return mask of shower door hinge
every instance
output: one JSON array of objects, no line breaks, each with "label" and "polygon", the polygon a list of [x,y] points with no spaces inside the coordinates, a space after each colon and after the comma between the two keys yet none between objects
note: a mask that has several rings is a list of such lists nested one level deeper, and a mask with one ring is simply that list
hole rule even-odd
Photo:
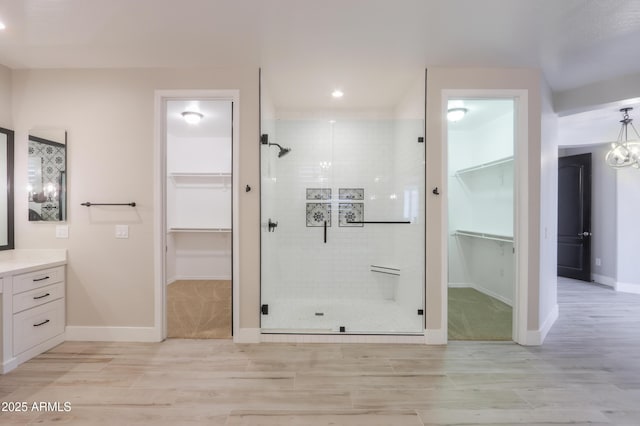
[{"label": "shower door hinge", "polygon": [[268,305],[269,304],[265,304],[261,305],[261,313],[264,315],[268,315],[269,310]]},{"label": "shower door hinge", "polygon": [[418,137],[418,138],[417,142],[420,143],[424,143],[424,137]]},{"label": "shower door hinge", "polygon": [[340,326],[339,328],[339,332],[343,333],[346,332],[346,327],[344,326]]},{"label": "shower door hinge", "polygon": [[424,315],[424,310],[422,309],[418,309],[417,312],[418,315]]}]

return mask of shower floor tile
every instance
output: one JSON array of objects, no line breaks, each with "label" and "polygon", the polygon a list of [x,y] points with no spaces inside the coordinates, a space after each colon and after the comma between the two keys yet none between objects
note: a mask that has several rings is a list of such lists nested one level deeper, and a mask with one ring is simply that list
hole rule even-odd
[{"label": "shower floor tile", "polygon": [[362,300],[318,299],[314,300],[302,299],[284,299],[277,301],[269,301],[269,315],[262,315],[261,328],[265,330],[310,333],[338,333],[341,327],[345,327],[345,333],[421,333],[423,326],[423,316],[417,315],[417,308],[410,311],[391,300]]}]

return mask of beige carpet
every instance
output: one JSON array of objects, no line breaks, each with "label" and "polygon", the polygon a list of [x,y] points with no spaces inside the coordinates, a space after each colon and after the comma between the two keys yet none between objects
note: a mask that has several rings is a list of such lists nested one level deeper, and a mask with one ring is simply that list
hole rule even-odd
[{"label": "beige carpet", "polygon": [[231,281],[203,280],[185,280],[174,282],[167,287],[167,333],[169,338],[189,338],[198,339],[231,338]]},{"label": "beige carpet", "polygon": [[448,288],[448,340],[512,340],[512,307],[498,300],[471,288]]}]

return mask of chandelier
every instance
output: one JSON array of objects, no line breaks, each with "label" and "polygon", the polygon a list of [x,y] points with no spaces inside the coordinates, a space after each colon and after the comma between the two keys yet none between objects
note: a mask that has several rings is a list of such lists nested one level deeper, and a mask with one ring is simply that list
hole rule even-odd
[{"label": "chandelier", "polygon": [[[620,131],[616,142],[611,143],[611,148],[606,155],[605,160],[610,167],[616,168],[633,167],[637,169],[640,168],[640,136],[632,123],[633,119],[629,118],[629,111],[634,108],[627,107],[620,110],[623,114],[623,119],[619,121],[622,123]],[[637,139],[628,141],[628,129],[629,125],[633,130]]]}]

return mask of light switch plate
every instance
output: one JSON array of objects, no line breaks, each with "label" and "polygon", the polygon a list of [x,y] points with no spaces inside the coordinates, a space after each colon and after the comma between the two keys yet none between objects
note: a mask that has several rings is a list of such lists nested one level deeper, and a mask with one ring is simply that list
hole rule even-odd
[{"label": "light switch plate", "polygon": [[129,238],[129,226],[127,225],[116,225],[115,228],[115,237],[118,238],[125,239]]},{"label": "light switch plate", "polygon": [[56,225],[55,231],[56,233],[56,238],[63,239],[67,239],[68,237],[68,225]]}]

